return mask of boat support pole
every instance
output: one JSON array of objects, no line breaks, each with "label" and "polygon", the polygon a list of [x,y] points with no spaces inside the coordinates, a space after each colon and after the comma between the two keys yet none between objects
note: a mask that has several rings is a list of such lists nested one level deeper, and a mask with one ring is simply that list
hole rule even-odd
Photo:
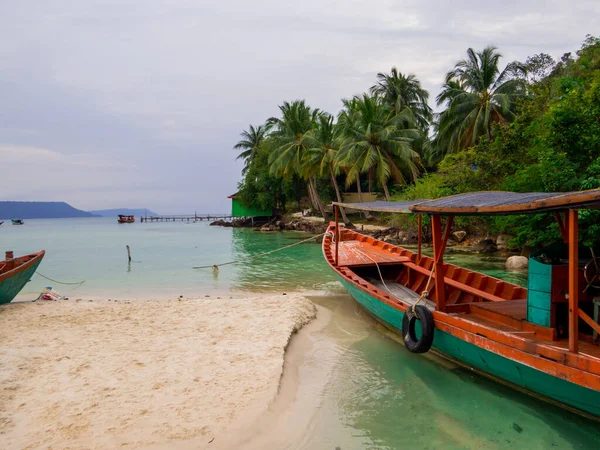
[{"label": "boat support pole", "polygon": [[569,338],[569,352],[578,353],[578,338],[579,340],[578,323],[579,314],[578,307],[578,218],[578,210],[569,209],[568,212],[568,226],[569,248]]},{"label": "boat support pole", "polygon": [[422,253],[422,214],[419,213],[417,216],[418,226],[418,251],[417,264],[420,262]]},{"label": "boat support pole", "polygon": [[335,223],[335,262],[338,267],[339,265],[339,239],[340,235],[339,228],[339,206],[335,205],[334,207]]},{"label": "boat support pole", "polygon": [[438,214],[432,214],[432,232],[434,256],[434,268],[435,286],[437,309],[439,311],[445,311],[446,307],[445,284],[444,278],[445,274],[443,268],[443,256],[450,233],[454,217],[454,215],[450,215],[447,220],[444,236],[442,235],[441,226],[441,216]]}]

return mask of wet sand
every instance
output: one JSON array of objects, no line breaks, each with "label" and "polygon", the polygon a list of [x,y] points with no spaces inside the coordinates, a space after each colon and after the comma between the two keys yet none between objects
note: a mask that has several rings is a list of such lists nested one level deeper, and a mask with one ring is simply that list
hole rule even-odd
[{"label": "wet sand", "polygon": [[316,317],[316,306],[301,294],[227,298],[209,298],[139,302],[79,301],[17,303],[0,307],[0,448],[13,449],[56,448],[227,448],[232,441],[253,430],[258,418],[268,411],[277,396],[283,371],[284,354],[293,333]]}]

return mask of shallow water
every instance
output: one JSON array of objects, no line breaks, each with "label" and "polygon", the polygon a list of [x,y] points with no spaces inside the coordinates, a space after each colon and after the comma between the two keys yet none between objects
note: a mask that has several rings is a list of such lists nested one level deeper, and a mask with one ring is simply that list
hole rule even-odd
[{"label": "shallow water", "polygon": [[324,392],[320,410],[312,420],[314,430],[301,445],[292,445],[288,448],[317,449],[335,448],[350,449],[445,448],[519,448],[536,449],[559,448],[597,448],[600,437],[600,427],[598,423],[573,414],[495,382],[433,354],[417,355],[408,352],[402,343],[390,337],[389,333],[369,317],[361,308],[342,297],[335,299],[331,297],[318,302],[335,310],[334,318],[326,332],[337,339],[338,350],[328,354],[337,361],[332,380]]},{"label": "shallow water", "polygon": [[[61,293],[70,297],[104,295],[135,298],[222,293],[230,290],[256,291],[321,289],[336,279],[320,256],[320,244],[316,242],[299,245],[265,258],[251,259],[243,264],[223,266],[217,273],[211,269],[195,269],[191,267],[217,264],[246,258],[251,255],[269,251],[297,242],[308,237],[305,233],[258,233],[248,229],[210,227],[207,222],[144,223],[120,224],[109,218],[84,219],[27,220],[24,226],[1,225],[0,230],[0,251],[13,250],[16,256],[44,249],[48,252],[39,268],[39,273],[58,281],[70,282],[85,281],[81,286],[61,285],[37,276],[27,285],[19,299],[30,298],[47,286],[52,286]],[[126,245],[131,247],[132,262],[128,264]]]},{"label": "shallow water", "polygon": [[[332,449],[338,446],[342,449],[445,448],[597,448],[600,437],[600,425],[498,384],[432,355],[420,356],[409,353],[402,344],[389,337],[347,296],[323,260],[319,244],[311,242],[241,264],[224,266],[216,273],[212,269],[192,270],[193,266],[218,264],[273,250],[307,238],[303,233],[259,233],[246,229],[211,227],[206,223],[153,223],[117,224],[114,219],[60,219],[56,220],[28,220],[24,226],[1,225],[0,230],[0,251],[13,250],[17,256],[46,248],[47,254],[39,269],[42,274],[61,281],[87,280],[80,286],[57,285],[36,275],[26,287],[19,300],[34,299],[42,288],[49,285],[71,298],[99,295],[132,298],[209,295],[234,291],[318,291],[325,294],[316,301],[333,312],[331,322],[321,335],[328,345],[310,355],[312,363],[303,368],[312,377],[327,377],[317,394],[312,390],[297,395],[315,396],[309,421],[301,434],[281,448]],[[451,254],[448,261],[521,284],[526,284],[525,274],[504,272],[502,261],[484,256]],[[133,262],[128,265],[125,245],[131,245]]]}]

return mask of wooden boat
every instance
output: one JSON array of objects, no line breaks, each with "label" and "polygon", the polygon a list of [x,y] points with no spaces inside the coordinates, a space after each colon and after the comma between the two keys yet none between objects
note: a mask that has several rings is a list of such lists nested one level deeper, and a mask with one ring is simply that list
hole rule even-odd
[{"label": "wooden boat", "polygon": [[135,217],[132,215],[118,215],[118,223],[134,223],[135,221]]},{"label": "wooden boat", "polygon": [[[365,204],[334,203],[336,221],[330,223],[322,245],[324,257],[353,298],[385,326],[401,335],[408,349],[416,354],[432,350],[452,360],[519,389],[595,419],[600,418],[600,358],[598,312],[600,301],[600,258],[594,258],[594,250],[578,245],[578,209],[600,208],[600,190],[561,194],[536,193],[528,194],[490,192],[465,194],[429,201],[397,202],[376,202]],[[473,271],[443,262],[443,255],[455,215],[508,214],[554,212],[564,241],[532,253],[529,259],[528,289]],[[419,232],[418,249],[413,252],[358,233],[338,223],[339,207],[371,211],[416,213],[420,224],[423,213],[431,216],[434,257],[421,255],[421,226]],[[442,228],[442,216],[447,217],[444,234]]]},{"label": "wooden boat", "polygon": [[24,223],[22,219],[12,219],[12,224],[15,225],[23,225]]},{"label": "wooden boat", "polygon": [[13,252],[7,251],[5,260],[0,262],[0,304],[10,303],[21,290],[34,274],[45,254],[45,251],[42,251],[16,258],[13,257]]},{"label": "wooden boat", "polygon": [[4,222],[5,221],[0,221],[0,225],[2,225]]}]

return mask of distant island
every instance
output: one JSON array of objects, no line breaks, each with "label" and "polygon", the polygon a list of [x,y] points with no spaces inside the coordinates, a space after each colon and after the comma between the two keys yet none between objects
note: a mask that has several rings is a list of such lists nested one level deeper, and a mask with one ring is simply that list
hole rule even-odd
[{"label": "distant island", "polygon": [[17,218],[24,219],[49,218],[67,218],[90,217],[94,217],[95,214],[77,209],[65,202],[35,202],[13,201],[0,201],[0,220]]},{"label": "distant island", "polygon": [[118,215],[149,216],[158,216],[158,214],[148,209],[140,208],[136,209],[122,208],[115,209],[93,210],[88,212],[96,216],[107,217],[114,217]]}]

